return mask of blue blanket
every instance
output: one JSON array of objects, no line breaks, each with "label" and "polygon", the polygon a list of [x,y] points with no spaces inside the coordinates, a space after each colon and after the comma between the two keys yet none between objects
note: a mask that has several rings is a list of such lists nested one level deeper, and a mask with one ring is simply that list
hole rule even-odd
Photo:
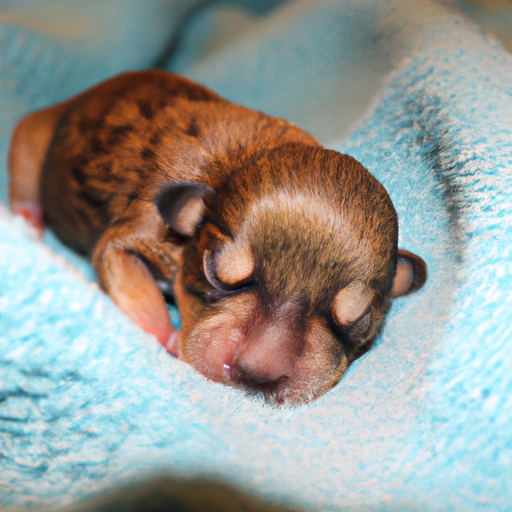
[{"label": "blue blanket", "polygon": [[[181,362],[171,359],[157,343],[125,318],[95,284],[89,264],[65,248],[48,232],[42,242],[32,240],[19,219],[0,208],[0,507],[64,504],[142,477],[163,473],[185,476],[210,475],[273,501],[316,511],[357,510],[508,511],[512,502],[512,243],[512,55],[448,3],[429,0],[295,0],[274,8],[272,1],[256,11],[250,1],[233,5],[211,4],[191,12],[196,2],[161,1],[105,0],[98,11],[63,0],[38,3],[46,18],[31,10],[29,0],[10,3],[0,20],[0,150],[4,155],[14,121],[28,110],[52,103],[120,70],[160,64],[177,29],[180,37],[164,66],[201,82],[232,100],[289,119],[317,135],[327,146],[354,155],[387,186],[400,216],[400,246],[420,254],[429,264],[429,281],[421,292],[396,301],[376,347],[353,365],[339,385],[313,404],[293,410],[274,410],[203,378]],[[1,167],[0,193],[5,202],[6,171]]]}]

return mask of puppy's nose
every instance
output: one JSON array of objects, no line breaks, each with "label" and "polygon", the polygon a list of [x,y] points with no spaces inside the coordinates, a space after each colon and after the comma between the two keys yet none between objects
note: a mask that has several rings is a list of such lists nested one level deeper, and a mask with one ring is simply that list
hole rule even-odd
[{"label": "puppy's nose", "polygon": [[260,391],[266,394],[278,394],[286,389],[294,379],[296,363],[299,355],[297,337],[286,321],[277,322],[258,326],[252,330],[245,343],[240,349],[233,362],[233,381],[249,390]]},{"label": "puppy's nose", "polygon": [[256,389],[272,387],[276,386],[287,380],[289,377],[282,372],[273,372],[259,371],[255,369],[249,369],[240,364],[236,364],[233,369],[233,376],[235,381],[239,384],[246,387]]},{"label": "puppy's nose", "polygon": [[258,387],[265,386],[269,387],[272,383],[280,383],[292,377],[294,370],[294,366],[295,354],[289,352],[286,348],[286,343],[268,343],[263,340],[257,340],[244,348],[238,355],[234,362],[233,373],[234,380],[239,384]]}]

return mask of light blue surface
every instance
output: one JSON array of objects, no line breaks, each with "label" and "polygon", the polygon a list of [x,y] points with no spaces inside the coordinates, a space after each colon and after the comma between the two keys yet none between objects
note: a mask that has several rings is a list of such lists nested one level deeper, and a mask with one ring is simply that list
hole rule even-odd
[{"label": "light blue surface", "polygon": [[[234,13],[247,21],[248,31],[225,37],[213,50],[187,40],[170,66],[206,84],[231,99],[293,120],[319,136],[328,146],[346,151],[360,159],[388,188],[400,215],[401,246],[421,254],[429,263],[430,279],[423,291],[395,303],[377,347],[355,364],[337,388],[311,405],[295,410],[271,410],[219,385],[209,383],[185,365],[168,357],[156,343],[126,320],[90,280],[90,268],[48,238],[45,245],[29,239],[20,220],[0,211],[0,399],[0,493],[3,505],[57,504],[157,471],[185,474],[210,473],[266,497],[315,510],[394,511],[509,511],[512,504],[512,257],[511,253],[512,109],[512,57],[468,20],[445,5],[423,0],[347,0],[341,1],[292,2],[266,15]],[[215,18],[218,27],[235,11],[213,7],[196,14],[185,34]],[[52,83],[44,65],[40,64],[46,82],[34,88],[34,99]],[[65,44],[47,49],[50,61]]]}]

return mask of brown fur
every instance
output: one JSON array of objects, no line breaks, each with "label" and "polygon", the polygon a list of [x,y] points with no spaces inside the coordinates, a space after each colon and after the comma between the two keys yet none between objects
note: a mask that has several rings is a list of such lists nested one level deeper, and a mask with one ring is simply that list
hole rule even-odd
[{"label": "brown fur", "polygon": [[[275,404],[297,405],[317,397],[337,383],[348,365],[371,347],[389,307],[397,260],[397,217],[390,199],[382,185],[353,158],[325,149],[307,133],[282,120],[229,103],[212,92],[185,79],[154,70],[120,75],[60,105],[32,115],[21,122],[12,141],[10,163],[12,208],[27,203],[42,204],[44,220],[65,243],[91,257],[101,285],[130,317],[165,344],[173,330],[166,307],[154,281],[174,296],[183,318],[179,356],[214,380],[241,387]],[[369,309],[349,327],[337,326],[332,308],[337,293],[354,281],[359,281],[372,299]],[[244,274],[239,283],[222,283],[215,273],[215,257],[226,244],[233,244],[228,252],[235,262],[231,274],[224,260],[224,275]],[[36,157],[27,160],[28,133],[37,131]],[[30,193],[22,195],[20,183],[26,183]]]}]

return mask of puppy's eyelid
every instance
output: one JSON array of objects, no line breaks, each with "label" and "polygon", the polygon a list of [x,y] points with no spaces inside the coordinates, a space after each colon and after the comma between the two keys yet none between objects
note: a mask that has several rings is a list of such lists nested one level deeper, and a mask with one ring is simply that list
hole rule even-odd
[{"label": "puppy's eyelid", "polygon": [[206,279],[216,290],[220,291],[224,291],[224,289],[221,282],[217,279],[215,269],[215,261],[210,250],[206,249],[203,254],[203,267]]},{"label": "puppy's eyelid", "polygon": [[[216,272],[217,268],[215,256],[210,250],[205,250],[203,257],[203,264],[205,276],[207,280],[214,288],[217,292],[228,293],[242,290],[255,284],[255,279],[252,273],[245,278],[233,283],[225,283],[219,279]],[[216,295],[216,293],[212,291],[212,296]]]},{"label": "puppy's eyelid", "polygon": [[332,303],[332,314],[336,322],[342,329],[346,329],[358,321],[367,311],[373,299],[374,295],[372,291],[363,283],[359,281],[353,281],[338,292],[335,297]]},{"label": "puppy's eyelid", "polygon": [[216,253],[215,258],[216,265],[215,272],[217,279],[226,285],[236,285],[247,280],[253,275],[255,268],[255,261],[251,250],[248,244],[243,242],[234,241],[223,245]]},{"label": "puppy's eyelid", "polygon": [[237,289],[248,286],[248,283],[253,280],[255,269],[255,264],[254,257],[251,250],[248,245],[242,242],[231,241],[222,245],[214,251],[210,249],[206,249],[203,254],[203,265],[206,278],[214,288],[224,290],[230,290]]}]

